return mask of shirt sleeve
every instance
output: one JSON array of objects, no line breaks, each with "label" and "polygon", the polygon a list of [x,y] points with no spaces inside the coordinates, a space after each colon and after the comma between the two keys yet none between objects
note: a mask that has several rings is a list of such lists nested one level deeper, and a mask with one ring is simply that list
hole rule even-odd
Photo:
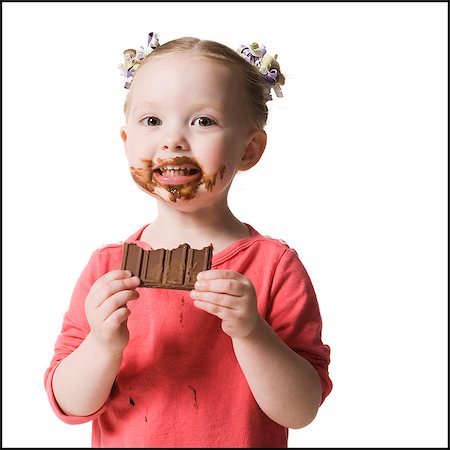
[{"label": "shirt sleeve", "polygon": [[331,391],[332,384],[328,371],[330,360],[330,348],[321,341],[322,321],[318,303],[314,289],[308,274],[294,249],[287,248],[281,257],[275,272],[271,288],[271,296],[272,302],[268,314],[268,321],[279,337],[297,353],[311,363],[316,370],[320,378],[322,386],[322,403]]},{"label": "shirt sleeve", "polygon": [[101,275],[99,265],[99,250],[95,250],[87,265],[82,272],[75,286],[71,299],[69,307],[63,318],[63,322],[61,331],[56,341],[54,349],[54,355],[49,366],[44,375],[44,385],[52,408],[59,419],[68,424],[78,424],[85,423],[95,418],[101,414],[107,406],[108,401],[94,414],[87,416],[74,416],[65,414],[59,406],[54,395],[52,384],[54,372],[63,359],[74,351],[82,343],[89,332],[90,328],[85,313],[84,307],[85,299],[92,285]]}]

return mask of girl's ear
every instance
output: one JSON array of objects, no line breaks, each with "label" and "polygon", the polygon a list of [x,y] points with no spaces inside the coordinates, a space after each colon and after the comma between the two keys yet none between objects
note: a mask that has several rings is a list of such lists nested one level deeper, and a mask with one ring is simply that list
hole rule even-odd
[{"label": "girl's ear", "polygon": [[261,129],[258,129],[250,134],[249,139],[240,163],[239,166],[239,170],[244,171],[249,169],[257,163],[261,157],[265,149],[267,141],[267,135],[265,131]]},{"label": "girl's ear", "polygon": [[127,144],[126,146],[127,138],[127,128],[126,126],[122,126],[120,130],[120,135],[124,145],[125,151],[126,153],[127,151]]}]

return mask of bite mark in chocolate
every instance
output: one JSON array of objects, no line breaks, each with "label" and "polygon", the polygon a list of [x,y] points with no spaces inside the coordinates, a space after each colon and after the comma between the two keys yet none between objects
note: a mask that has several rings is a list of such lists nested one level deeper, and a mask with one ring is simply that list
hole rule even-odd
[{"label": "bite mark in chocolate", "polygon": [[161,288],[169,289],[192,290],[198,273],[211,268],[213,247],[212,244],[202,249],[193,249],[186,243],[181,245],[175,249],[167,249],[145,250],[136,244],[124,243],[121,268],[123,270],[128,270],[134,275],[139,277],[141,282],[138,287]]}]

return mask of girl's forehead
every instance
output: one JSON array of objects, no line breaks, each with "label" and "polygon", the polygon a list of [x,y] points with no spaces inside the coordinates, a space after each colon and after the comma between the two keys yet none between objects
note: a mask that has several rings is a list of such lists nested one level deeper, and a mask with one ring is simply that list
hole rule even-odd
[{"label": "girl's forehead", "polygon": [[165,61],[166,62],[179,63],[187,61],[196,61],[213,62],[213,58],[205,54],[198,51],[190,50],[174,50],[159,54],[153,54],[148,58],[148,63]]},{"label": "girl's forehead", "polygon": [[188,77],[190,73],[195,72],[197,76],[211,77],[234,78],[231,68],[224,62],[220,62],[214,58],[197,52],[189,51],[173,52],[152,57],[146,62],[142,66],[140,70],[145,69],[146,74],[153,75],[172,73],[182,76]]},{"label": "girl's forehead", "polygon": [[162,95],[172,92],[180,91],[213,92],[236,90],[236,78],[230,68],[223,64],[216,61],[213,58],[189,51],[180,53],[172,53],[160,55],[153,57],[144,63],[139,69],[133,82],[135,90],[140,92],[147,91],[157,91]]},{"label": "girl's forehead", "polygon": [[228,115],[240,116],[244,106],[242,101],[243,95],[242,86],[233,72],[227,65],[212,58],[193,52],[186,51],[152,56],[138,70],[133,83],[129,106],[130,110],[137,114],[142,109],[147,110],[150,104],[154,105],[153,109],[163,108],[167,110],[174,107],[179,111],[204,105]]}]

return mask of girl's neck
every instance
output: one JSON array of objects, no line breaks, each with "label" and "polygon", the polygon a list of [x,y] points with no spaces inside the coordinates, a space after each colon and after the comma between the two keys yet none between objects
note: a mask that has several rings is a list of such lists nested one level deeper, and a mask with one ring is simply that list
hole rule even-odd
[{"label": "girl's neck", "polygon": [[226,203],[220,206],[216,205],[193,212],[184,212],[175,210],[164,205],[158,205],[158,217],[142,232],[141,240],[145,241],[153,248],[175,248],[182,243],[187,243],[194,248],[202,248],[212,243],[214,247],[214,253],[219,252],[235,241],[242,238],[250,236],[250,232],[247,226],[238,220],[232,213]]}]

